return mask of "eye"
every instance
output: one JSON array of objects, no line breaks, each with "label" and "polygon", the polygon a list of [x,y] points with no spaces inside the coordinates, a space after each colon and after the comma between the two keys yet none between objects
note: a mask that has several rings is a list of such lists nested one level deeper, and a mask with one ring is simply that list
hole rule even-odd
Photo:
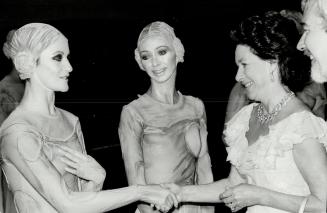
[{"label": "eye", "polygon": [[62,61],[63,55],[62,54],[58,54],[56,55],[51,59],[58,61],[58,62]]},{"label": "eye", "polygon": [[164,50],[159,50],[159,55],[165,55],[167,52],[167,50],[163,49]]},{"label": "eye", "polygon": [[148,60],[149,59],[148,55],[141,55],[141,59],[144,60]]},{"label": "eye", "polygon": [[246,63],[241,63],[242,66],[245,67],[249,64]]}]

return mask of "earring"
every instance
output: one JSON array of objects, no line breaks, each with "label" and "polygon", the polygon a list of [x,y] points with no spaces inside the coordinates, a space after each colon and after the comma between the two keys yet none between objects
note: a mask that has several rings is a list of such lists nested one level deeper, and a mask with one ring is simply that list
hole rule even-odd
[{"label": "earring", "polygon": [[275,78],[274,77],[274,72],[269,73],[271,74],[270,78],[271,82],[274,82]]}]

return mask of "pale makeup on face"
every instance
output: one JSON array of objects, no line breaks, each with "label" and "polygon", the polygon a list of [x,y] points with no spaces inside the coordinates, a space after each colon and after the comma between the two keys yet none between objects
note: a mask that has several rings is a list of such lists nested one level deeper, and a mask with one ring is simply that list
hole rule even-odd
[{"label": "pale makeup on face", "polygon": [[60,36],[55,42],[48,47],[41,53],[39,58],[39,62],[36,68],[37,70],[37,76],[42,85],[48,89],[54,91],[59,91],[64,92],[68,90],[68,79],[69,75],[72,70],[72,66],[70,64],[68,58],[70,51],[69,52],[68,40],[64,36]]},{"label": "pale makeup on face", "polygon": [[171,78],[176,71],[177,65],[176,54],[171,41],[163,36],[150,36],[142,41],[138,48],[140,52],[141,63],[143,68],[147,73],[152,80],[158,83],[165,82]]}]

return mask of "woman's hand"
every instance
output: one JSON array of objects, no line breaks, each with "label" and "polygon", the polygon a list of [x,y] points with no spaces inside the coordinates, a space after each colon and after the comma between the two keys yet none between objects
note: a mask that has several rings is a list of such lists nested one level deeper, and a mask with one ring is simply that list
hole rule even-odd
[{"label": "woman's hand", "polygon": [[178,202],[182,202],[182,187],[174,183],[163,183],[165,184],[160,184],[160,186],[166,189],[167,189],[173,193],[174,193],[178,201]]},{"label": "woman's hand", "polygon": [[79,177],[86,180],[95,182],[97,184],[102,184],[106,176],[106,173],[102,166],[92,157],[88,155],[85,155],[77,151],[72,149],[65,146],[59,146],[59,152],[63,153],[61,160],[68,166],[64,168],[66,171]]},{"label": "woman's hand", "polygon": [[245,207],[259,204],[259,203],[261,196],[262,189],[254,185],[246,184],[243,183],[226,189],[226,191],[221,194],[220,195],[220,200],[221,200],[230,208],[231,208],[232,212],[236,212]]},{"label": "woman's hand", "polygon": [[152,207],[156,207],[156,209],[164,212],[168,212],[173,206],[176,208],[178,207],[178,201],[176,195],[168,190],[158,185],[138,185],[138,191],[140,195],[140,200],[151,204]]}]

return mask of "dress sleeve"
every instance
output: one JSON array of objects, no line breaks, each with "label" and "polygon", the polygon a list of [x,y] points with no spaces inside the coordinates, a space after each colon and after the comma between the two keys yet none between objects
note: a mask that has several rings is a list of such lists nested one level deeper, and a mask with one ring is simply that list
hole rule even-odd
[{"label": "dress sleeve", "polygon": [[293,149],[293,145],[301,143],[307,139],[314,139],[325,146],[327,149],[327,125],[325,121],[319,117],[313,115],[310,111],[305,111],[300,113],[295,114],[289,123],[289,134],[284,134],[279,140],[279,145],[278,149],[288,150]]},{"label": "dress sleeve", "polygon": [[253,108],[256,104],[257,103],[253,103],[244,107],[238,112],[225,124],[225,128],[223,132],[223,137],[227,146],[226,147],[227,153],[228,151],[227,161],[230,161],[230,163],[237,167],[239,166],[241,162],[240,162],[243,155],[248,145],[245,135],[249,127],[249,121]]},{"label": "dress sleeve", "polygon": [[121,116],[118,132],[121,146],[122,153],[124,161],[126,173],[129,185],[138,184],[145,184],[144,169],[144,163],[141,142],[142,128],[142,124],[138,116],[134,110],[127,106],[124,106],[122,111]]}]

